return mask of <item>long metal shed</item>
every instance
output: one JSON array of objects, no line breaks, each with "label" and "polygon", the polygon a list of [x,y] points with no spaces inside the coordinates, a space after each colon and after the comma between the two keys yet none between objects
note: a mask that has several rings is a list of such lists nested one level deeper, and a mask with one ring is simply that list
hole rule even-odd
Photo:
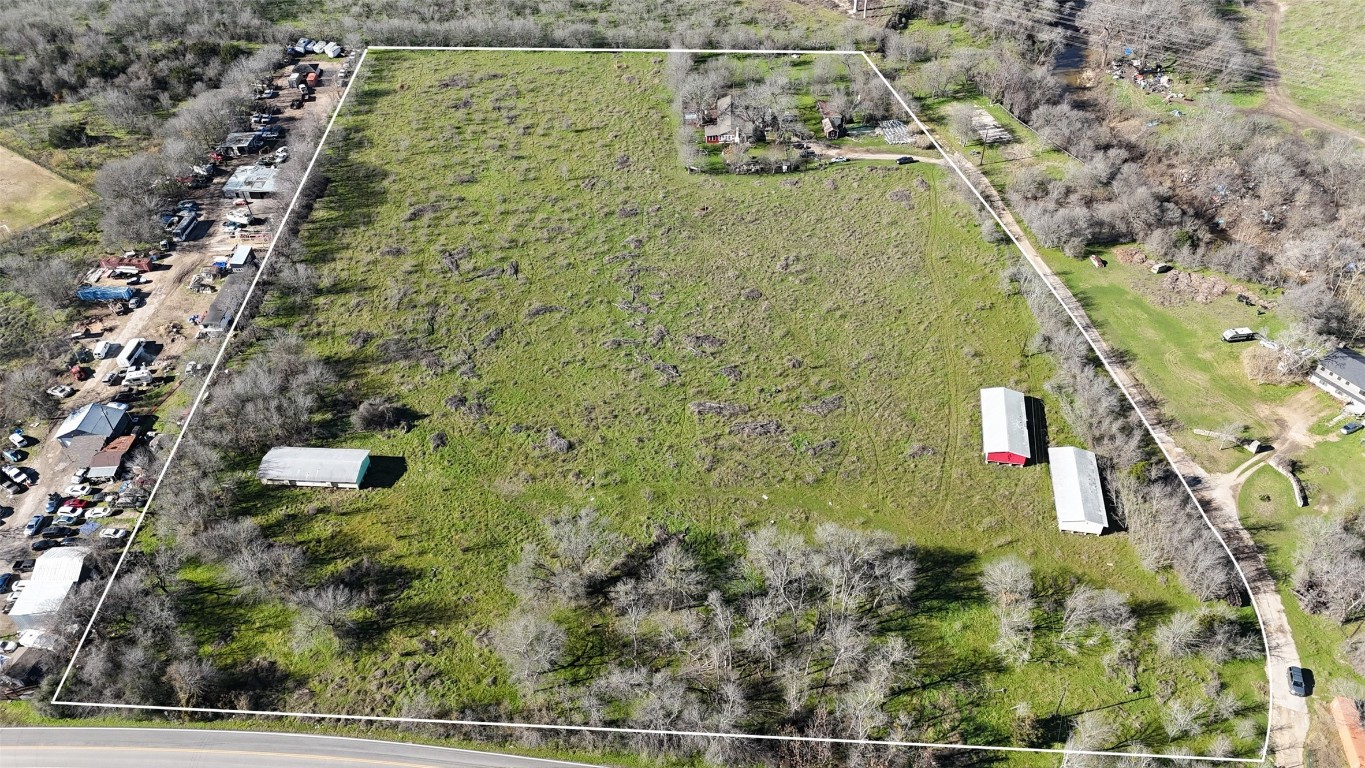
[{"label": "long metal shed", "polygon": [[1025,465],[1032,458],[1030,436],[1025,395],[1019,392],[1005,387],[984,388],[980,391],[983,443],[983,451],[986,462],[1016,465]]},{"label": "long metal shed", "polygon": [[274,447],[264,456],[258,470],[258,478],[265,484],[359,489],[370,464],[370,451],[362,449],[316,448],[302,447]]},{"label": "long metal shed", "polygon": [[1048,449],[1050,470],[1058,525],[1061,531],[1099,535],[1109,526],[1096,455],[1089,451],[1075,447],[1052,447]]}]

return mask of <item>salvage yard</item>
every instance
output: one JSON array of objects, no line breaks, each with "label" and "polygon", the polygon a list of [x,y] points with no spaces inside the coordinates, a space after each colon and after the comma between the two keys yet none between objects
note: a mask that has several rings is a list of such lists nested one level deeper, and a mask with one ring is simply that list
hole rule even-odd
[{"label": "salvage yard", "polygon": [[[1197,601],[1142,568],[1124,536],[1082,537],[1058,533],[1045,465],[1008,470],[982,462],[978,389],[1012,386],[1050,402],[1048,357],[1027,353],[1036,326],[1023,299],[1000,291],[1007,252],[981,242],[976,221],[937,165],[844,163],[796,174],[738,177],[688,173],[677,164],[661,55],[370,52],[361,82],[337,122],[342,138],[328,149],[328,188],[302,232],[309,266],[324,277],[315,299],[265,307],[258,327],[301,335],[339,377],[349,402],[384,401],[402,414],[400,428],[347,434],[341,414],[318,425],[324,444],[368,449],[386,462],[382,480],[362,492],[251,487],[246,507],[273,537],[303,546],[328,575],[366,563],[387,569],[404,589],[384,611],[403,619],[350,648],[292,634],[290,614],[277,603],[213,602],[191,618],[203,643],[224,663],[270,660],[307,685],[289,705],[319,712],[394,714],[419,692],[407,682],[420,662],[422,700],[443,713],[516,710],[517,693],[486,638],[510,606],[505,571],[547,515],[590,506],[632,541],[681,531],[719,562],[741,534],[765,523],[805,532],[826,521],[916,542],[923,611],[906,632],[922,658],[924,687],[961,712],[970,743],[1009,743],[1013,705],[1080,712],[1124,702],[1135,722],[1157,716],[1155,702],[1130,697],[1093,649],[1071,655],[1040,634],[1034,665],[1001,668],[990,653],[996,618],[972,584],[985,562],[1011,553],[1028,561],[1045,584],[1085,583],[1122,590],[1137,607],[1141,635]],[[1259,748],[1258,661],[1162,660],[1143,639],[1138,677],[1144,690],[1173,679],[1176,691],[1196,693],[1213,674],[1248,703],[1238,753]],[[1075,442],[1059,415],[1047,424],[1053,444]],[[186,577],[210,589],[214,570],[194,567]],[[234,469],[254,474],[256,457],[243,457]],[[1198,751],[1211,734],[1176,742]]]}]

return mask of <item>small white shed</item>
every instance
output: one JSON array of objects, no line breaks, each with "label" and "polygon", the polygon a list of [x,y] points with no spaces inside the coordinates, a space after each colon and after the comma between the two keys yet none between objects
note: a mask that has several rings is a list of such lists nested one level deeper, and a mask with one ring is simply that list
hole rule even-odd
[{"label": "small white shed", "polygon": [[1109,526],[1097,460],[1095,453],[1075,447],[1050,447],[1048,453],[1058,526],[1061,531],[1099,535]]}]

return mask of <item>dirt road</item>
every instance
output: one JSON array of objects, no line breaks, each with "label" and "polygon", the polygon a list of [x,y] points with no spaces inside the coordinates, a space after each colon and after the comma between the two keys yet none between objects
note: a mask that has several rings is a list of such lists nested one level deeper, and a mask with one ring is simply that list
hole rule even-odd
[{"label": "dirt road", "polygon": [[[903,152],[876,152],[865,150],[853,150],[838,148],[812,143],[811,147],[820,157],[841,157],[851,160],[891,161],[903,156],[910,156]],[[940,157],[931,157],[919,155],[914,156],[916,162],[937,165],[946,165],[946,161]]]},{"label": "dirt road", "polygon": [[1260,616],[1268,647],[1266,668],[1271,694],[1271,747],[1280,768],[1297,768],[1304,764],[1303,745],[1307,737],[1309,721],[1305,700],[1288,695],[1287,666],[1300,666],[1299,655],[1277,587],[1255,543],[1240,521],[1231,485],[1214,485],[1212,477],[1179,447],[1164,426],[1154,400],[1121,362],[1122,358],[1101,337],[1082,306],[1037,252],[993,186],[965,157],[956,154],[955,161],[987,201],[1036,272],[1040,275],[1087,339],[1101,361],[1144,422],[1159,448],[1169,461],[1243,573],[1251,597]]},{"label": "dirt road", "polygon": [[1365,135],[1334,123],[1296,105],[1284,89],[1276,60],[1279,29],[1287,6],[1282,0],[1278,0],[1269,7],[1266,22],[1266,53],[1272,74],[1268,76],[1265,83],[1266,101],[1258,110],[1287,120],[1300,127],[1349,137],[1360,143],[1365,143]]}]

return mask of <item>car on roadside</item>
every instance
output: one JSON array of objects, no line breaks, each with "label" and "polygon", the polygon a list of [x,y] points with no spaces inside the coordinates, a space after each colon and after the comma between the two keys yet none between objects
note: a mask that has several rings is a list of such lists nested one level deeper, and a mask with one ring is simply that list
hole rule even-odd
[{"label": "car on roadside", "polygon": [[65,398],[71,395],[75,392],[74,388],[67,385],[57,385],[46,390],[46,393],[51,396],[61,399]]},{"label": "car on roadside", "polygon": [[56,539],[68,537],[78,532],[74,529],[67,526],[56,525],[41,532],[40,537],[48,539]]},{"label": "car on roadside", "polygon": [[830,159],[829,163],[841,163],[848,162],[850,158],[840,156],[838,157],[834,157]]},{"label": "car on roadside", "polygon": [[122,371],[110,371],[101,378],[101,383],[108,385],[115,385],[119,383],[123,376]]},{"label": "car on roadside", "polygon": [[53,539],[41,539],[30,544],[30,550],[37,552],[41,552],[58,546],[58,542]]},{"label": "car on roadside", "polygon": [[32,480],[25,470],[13,465],[4,465],[0,470],[9,480],[15,483],[27,486],[32,484]]},{"label": "car on roadside", "polygon": [[1340,432],[1343,436],[1347,436],[1359,431],[1365,429],[1365,425],[1360,422],[1351,422],[1344,425],[1340,428]]},{"label": "car on roadside", "polygon": [[113,514],[113,510],[107,506],[99,506],[90,509],[85,512],[85,518],[88,520],[98,519],[108,517]]},{"label": "car on roadside", "polygon": [[1302,668],[1297,666],[1289,666],[1287,670],[1287,676],[1290,694],[1299,697],[1308,697],[1310,684],[1307,680],[1311,674]]},{"label": "car on roadside", "polygon": [[92,490],[92,486],[87,483],[80,482],[69,485],[63,491],[67,496],[76,497],[80,497],[89,494]]},{"label": "car on roadside", "polygon": [[57,516],[53,523],[59,526],[75,526],[81,522],[83,515],[74,511],[63,514]]},{"label": "car on roadside", "polygon": [[816,157],[816,153],[812,150],[806,150],[800,151],[798,156],[802,158],[807,158],[807,159]]},{"label": "car on roadside", "polygon": [[46,500],[45,507],[45,512],[50,513],[56,512],[58,508],[62,506],[63,498],[60,494],[54,492],[49,494]]},{"label": "car on roadside", "polygon": [[128,535],[128,531],[126,529],[118,528],[105,528],[100,531],[99,536],[101,539],[120,540],[124,538]]},{"label": "car on roadside", "polygon": [[127,301],[128,309],[137,309],[145,306],[146,300],[140,296],[135,296]]},{"label": "car on roadside", "polygon": [[895,159],[895,163],[898,165],[912,164],[917,162],[916,158],[909,156],[900,156]]},{"label": "car on roadside", "polygon": [[27,487],[9,480],[4,480],[2,486],[8,495],[12,497],[25,491]]},{"label": "car on roadside", "polygon": [[15,448],[27,448],[29,444],[29,437],[17,431],[14,432],[10,433],[7,439]]},{"label": "car on roadside", "polygon": [[17,449],[6,449],[0,452],[0,457],[12,463],[18,463],[24,461],[27,455],[24,451]]},{"label": "car on roadside", "polygon": [[137,399],[140,394],[134,389],[125,387],[111,397],[112,402],[126,403],[131,402]]},{"label": "car on roadside", "polygon": [[91,502],[81,498],[66,498],[63,503],[62,506],[66,508],[75,509],[85,508],[86,507],[91,506]]},{"label": "car on roadside", "polygon": [[0,575],[0,593],[6,593],[11,591],[15,582],[19,581],[19,576],[14,573],[8,573]]}]

